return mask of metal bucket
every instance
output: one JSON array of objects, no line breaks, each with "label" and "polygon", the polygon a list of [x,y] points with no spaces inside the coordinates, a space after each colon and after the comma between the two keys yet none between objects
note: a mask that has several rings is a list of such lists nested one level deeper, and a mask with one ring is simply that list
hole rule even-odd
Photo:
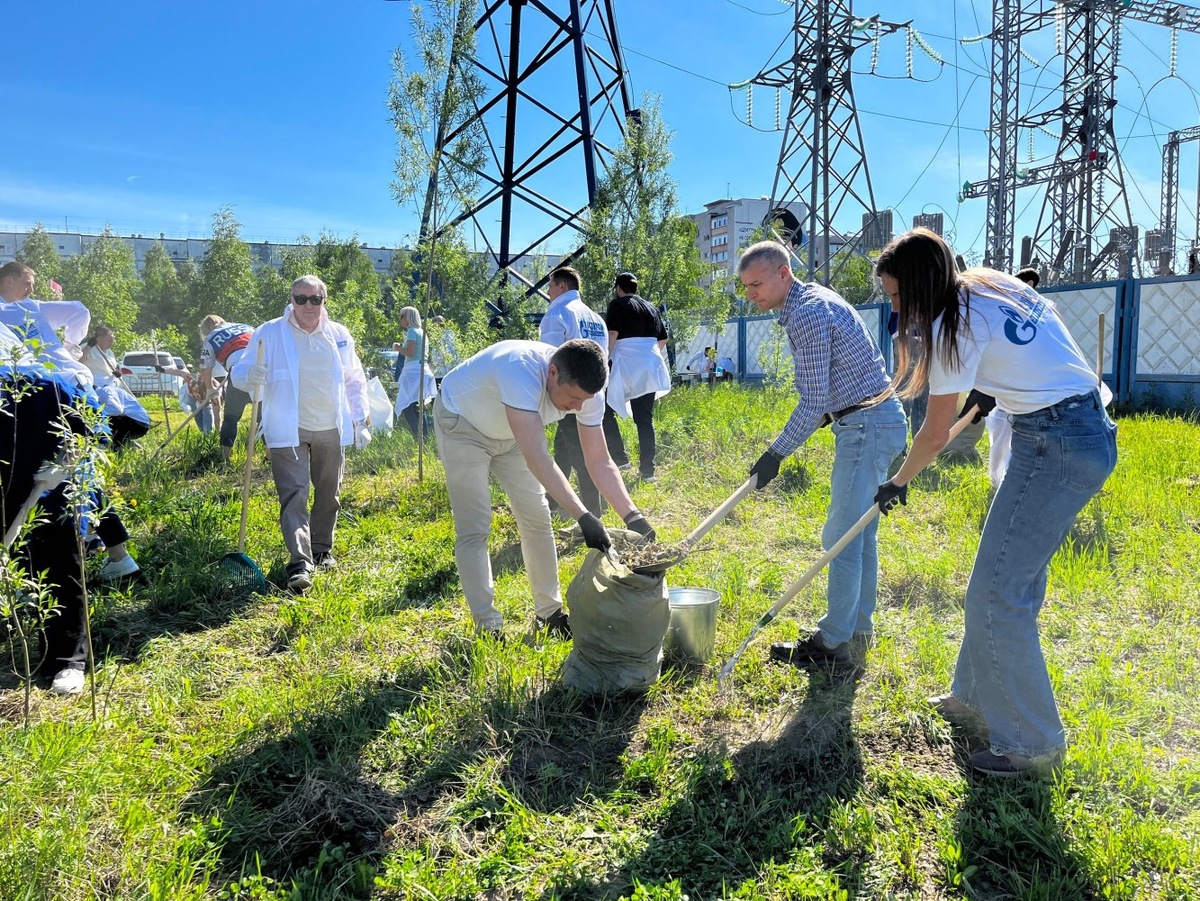
[{"label": "metal bucket", "polygon": [[670,620],[664,640],[664,652],[668,658],[688,664],[699,665],[706,663],[713,653],[715,639],[720,593],[713,588],[669,588]]}]

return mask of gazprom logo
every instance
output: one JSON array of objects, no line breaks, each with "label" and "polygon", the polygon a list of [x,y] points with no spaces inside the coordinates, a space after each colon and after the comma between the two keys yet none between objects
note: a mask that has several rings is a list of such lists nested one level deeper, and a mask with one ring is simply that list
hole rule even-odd
[{"label": "gazprom logo", "polygon": [[1012,343],[1019,346],[1029,344],[1037,335],[1037,326],[1032,320],[1022,313],[1010,307],[1001,305],[1000,309],[1006,318],[1004,329],[1005,336]]}]

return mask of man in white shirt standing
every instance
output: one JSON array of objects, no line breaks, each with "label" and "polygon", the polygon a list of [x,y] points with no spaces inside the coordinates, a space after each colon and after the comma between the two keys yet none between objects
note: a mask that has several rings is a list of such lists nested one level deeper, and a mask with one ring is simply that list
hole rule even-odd
[{"label": "man in white shirt standing", "polygon": [[[309,275],[297,279],[291,287],[291,301],[283,316],[259,326],[230,372],[234,384],[252,394],[262,386],[262,430],[270,455],[272,472],[281,506],[280,525],[290,558],[286,571],[288,589],[301,594],[311,587],[315,568],[329,569],[336,565],[332,552],[335,527],[340,506],[339,494],[344,464],[344,447],[352,443],[361,450],[370,440],[365,374],[348,330],[327,316],[327,287],[319,277]],[[259,344],[264,348],[263,364],[256,363]],[[314,491],[311,514],[308,503],[310,483]]]},{"label": "man in white shirt standing", "polygon": [[492,513],[489,476],[494,474],[506,493],[519,530],[523,559],[532,586],[538,627],[557,637],[570,638],[571,630],[558,581],[557,556],[546,497],[547,491],[579,524],[587,546],[606,551],[612,543],[600,519],[588,511],[546,449],[545,425],[577,413],[583,463],[601,492],[630,529],[653,538],[653,529],[631,501],[621,476],[609,456],[602,429],[607,360],[599,345],[591,340],[572,339],[555,349],[542,342],[509,340],[489,346],[447,373],[434,404],[435,433],[448,477],[447,484],[455,525],[455,556],[462,585],[477,632],[502,637],[503,615],[495,606],[494,582],[488,550]]},{"label": "man in white shirt standing", "polygon": [[[556,268],[550,275],[547,290],[551,301],[540,325],[540,341],[556,347],[571,339],[591,339],[607,353],[608,339],[606,321],[583,301],[579,294],[580,274],[570,266]],[[578,473],[579,496],[589,512],[599,516],[603,509],[600,492],[590,476],[584,461],[577,421],[574,414],[568,414],[559,423],[554,436],[554,459],[559,468],[568,480],[573,470]]]}]

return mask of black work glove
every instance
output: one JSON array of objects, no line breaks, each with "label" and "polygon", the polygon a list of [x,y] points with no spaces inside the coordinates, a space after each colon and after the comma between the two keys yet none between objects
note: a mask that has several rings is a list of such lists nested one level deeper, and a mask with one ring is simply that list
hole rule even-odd
[{"label": "black work glove", "polygon": [[586,512],[578,520],[585,543],[587,547],[603,552],[607,552],[612,544],[610,536],[601,521],[592,513]]},{"label": "black work glove", "polygon": [[647,542],[652,542],[656,540],[656,533],[654,529],[641,512],[635,509],[624,517],[624,522],[629,529],[644,537]]},{"label": "black work glove", "polygon": [[874,499],[875,503],[878,504],[882,515],[886,515],[898,505],[907,505],[907,484],[899,486],[888,480],[880,485]]},{"label": "black work glove", "polygon": [[974,406],[978,407],[978,411],[971,422],[976,424],[996,407],[996,399],[973,388],[969,393],[963,406],[958,415],[960,419]]},{"label": "black work glove", "polygon": [[771,448],[768,448],[757,461],[748,473],[752,476],[757,476],[757,481],[755,485],[755,490],[761,490],[778,475],[783,456]]},{"label": "black work glove", "polygon": [[154,367],[155,371],[159,373],[163,373],[164,371],[164,367],[160,365],[155,365]]}]

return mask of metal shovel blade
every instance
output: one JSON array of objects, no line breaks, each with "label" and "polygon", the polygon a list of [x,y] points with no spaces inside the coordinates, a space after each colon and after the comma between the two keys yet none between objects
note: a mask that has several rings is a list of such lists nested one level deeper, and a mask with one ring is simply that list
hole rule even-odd
[{"label": "metal shovel blade", "polygon": [[664,549],[665,556],[652,562],[631,567],[633,572],[640,575],[660,575],[684,560],[698,541],[727,516],[732,509],[754,489],[757,477],[753,476],[744,483],[679,544],[673,548]]}]

